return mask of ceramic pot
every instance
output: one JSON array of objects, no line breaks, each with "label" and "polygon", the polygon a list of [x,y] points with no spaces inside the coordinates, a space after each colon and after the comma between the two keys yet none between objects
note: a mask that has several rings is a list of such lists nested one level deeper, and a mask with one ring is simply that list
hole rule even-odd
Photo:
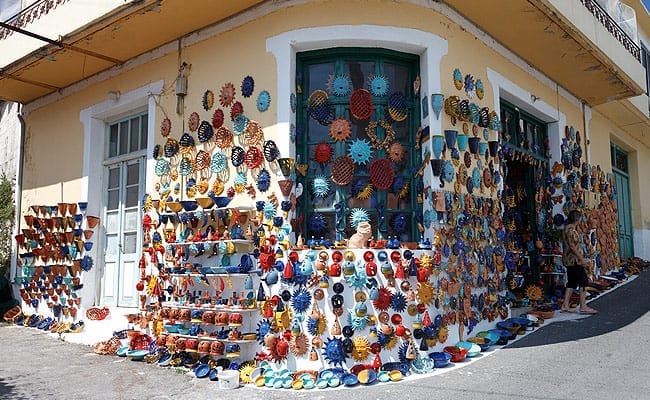
[{"label": "ceramic pot", "polygon": [[458,135],[458,131],[456,130],[444,130],[444,134],[446,145],[448,149],[455,149]]},{"label": "ceramic pot", "polygon": [[444,137],[440,135],[433,135],[432,138],[432,147],[434,158],[435,159],[440,159],[441,156],[444,149]]},{"label": "ceramic pot", "polygon": [[432,109],[437,120],[439,120],[440,114],[444,104],[444,94],[438,93],[436,93],[431,95],[431,99]]}]

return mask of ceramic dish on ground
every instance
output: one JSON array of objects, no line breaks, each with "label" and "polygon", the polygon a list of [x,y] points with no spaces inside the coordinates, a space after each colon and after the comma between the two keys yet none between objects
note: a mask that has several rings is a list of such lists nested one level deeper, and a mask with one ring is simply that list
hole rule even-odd
[{"label": "ceramic dish on ground", "polygon": [[158,365],[163,366],[167,366],[169,365],[172,358],[172,355],[169,353],[165,353],[167,354],[162,354],[160,358],[158,360]]},{"label": "ceramic dish on ground", "polygon": [[129,350],[129,346],[122,346],[120,347],[119,347],[116,353],[118,356],[122,357],[126,357],[127,353]]},{"label": "ceramic dish on ground", "polygon": [[464,360],[466,358],[467,354],[467,350],[463,348],[456,346],[447,346],[443,348],[443,351],[449,353],[451,356],[451,361],[454,362],[460,362]]},{"label": "ceramic dish on ground", "polygon": [[468,341],[477,344],[480,348],[482,353],[483,352],[488,351],[490,347],[494,342],[486,337],[482,337],[474,336],[476,337],[471,337],[466,340]]},{"label": "ceramic dish on ground", "polygon": [[493,344],[495,343],[499,340],[501,336],[498,334],[494,332],[484,331],[480,331],[482,332],[478,332],[476,336],[482,338],[489,339]]},{"label": "ceramic dish on ground", "polygon": [[429,357],[434,360],[434,367],[437,368],[441,368],[446,367],[449,363],[452,357],[451,354],[447,353],[443,351],[444,352],[435,352],[429,353]]},{"label": "ceramic dish on ground", "polygon": [[143,360],[146,355],[149,354],[149,350],[131,350],[126,353],[127,358],[128,357],[134,361],[139,361]]},{"label": "ceramic dish on ground", "polygon": [[520,329],[521,329],[521,325],[513,322],[509,320],[504,320],[506,321],[501,321],[496,324],[497,328],[499,329],[506,330],[515,335],[517,335]]},{"label": "ceramic dish on ground", "polygon": [[481,347],[477,344],[469,341],[460,341],[456,343],[456,346],[464,349],[467,350],[467,357],[471,358],[479,355],[481,351]]},{"label": "ceramic dish on ground", "polygon": [[496,342],[497,345],[504,345],[508,343],[508,341],[514,339],[516,336],[516,334],[513,334],[507,330],[501,329],[492,329],[488,331],[492,333],[499,336]]},{"label": "ceramic dish on ground", "polygon": [[397,362],[387,362],[382,365],[381,369],[387,371],[391,371],[396,370],[400,371],[403,375],[407,374],[410,368],[410,367],[409,363]]},{"label": "ceramic dish on ground", "polygon": [[358,385],[359,381],[356,375],[347,373],[349,374],[345,374],[342,378],[342,381],[345,386],[353,386]]},{"label": "ceramic dish on ground", "polygon": [[377,378],[377,376],[376,372],[372,369],[364,369],[360,371],[359,372],[357,376],[359,383],[364,384],[370,384],[374,383]]},{"label": "ceramic dish on ground", "polygon": [[377,380],[380,382],[386,382],[390,381],[389,371],[380,371],[377,375]]},{"label": "ceramic dish on ground", "polygon": [[194,373],[197,378],[205,378],[209,374],[211,369],[209,365],[201,363],[194,367]]},{"label": "ceramic dish on ground", "polygon": [[514,323],[519,325],[526,330],[532,330],[533,328],[531,321],[527,318],[519,317],[512,317],[505,321],[510,321]]},{"label": "ceramic dish on ground", "polygon": [[393,371],[389,371],[388,374],[390,378],[391,381],[395,382],[399,381],[403,379],[403,373],[399,370],[391,370]]}]

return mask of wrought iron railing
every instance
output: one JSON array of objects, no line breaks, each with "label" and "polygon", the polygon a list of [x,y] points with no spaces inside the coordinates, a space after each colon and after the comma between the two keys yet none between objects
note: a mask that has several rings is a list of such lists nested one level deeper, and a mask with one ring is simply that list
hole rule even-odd
[{"label": "wrought iron railing", "polygon": [[[71,0],[40,0],[27,7],[5,21],[5,23],[19,28],[23,28],[30,23],[49,13],[50,11]],[[14,31],[7,28],[0,28],[0,41],[12,35]]]},{"label": "wrought iron railing", "polygon": [[641,60],[641,51],[639,46],[635,42],[603,8],[594,0],[580,0],[581,2],[594,16],[628,51],[640,62]]}]

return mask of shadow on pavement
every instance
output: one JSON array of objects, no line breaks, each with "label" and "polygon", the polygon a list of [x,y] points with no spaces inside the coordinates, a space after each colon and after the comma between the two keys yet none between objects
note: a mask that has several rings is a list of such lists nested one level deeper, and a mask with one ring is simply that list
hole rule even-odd
[{"label": "shadow on pavement", "polygon": [[505,346],[507,348],[516,348],[537,346],[577,340],[600,335],[617,330],[624,326],[634,322],[650,310],[650,303],[648,293],[650,289],[650,272],[641,272],[634,280],[626,284],[622,284],[611,291],[590,302],[590,306],[598,310],[598,314],[586,317],[582,315],[577,315],[573,318],[564,318],[560,321],[549,320],[543,328],[530,333],[512,344]]}]

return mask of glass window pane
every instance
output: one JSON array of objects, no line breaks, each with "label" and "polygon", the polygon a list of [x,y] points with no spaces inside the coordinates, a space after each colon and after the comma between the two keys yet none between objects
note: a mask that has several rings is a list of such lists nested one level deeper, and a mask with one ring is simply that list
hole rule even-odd
[{"label": "glass window pane", "polygon": [[136,231],[138,228],[138,220],[139,212],[137,208],[129,210],[128,209],[125,213],[124,224],[124,229],[127,230]]},{"label": "glass window pane", "polygon": [[112,256],[109,258],[113,259],[115,258],[119,251],[117,235],[107,235],[106,238],[106,256]]},{"label": "glass window pane", "polygon": [[312,92],[317,89],[325,90],[327,86],[327,82],[329,79],[330,75],[334,73],[335,69],[335,63],[325,63],[323,64],[317,64],[309,66],[308,71],[308,85],[305,101]]},{"label": "glass window pane", "polygon": [[368,77],[375,72],[375,62],[371,61],[346,61],[344,66],[345,74],[349,76],[352,83],[352,90],[361,89],[367,87]]},{"label": "glass window pane", "polygon": [[122,251],[127,254],[131,254],[136,252],[137,246],[137,233],[129,233],[124,235],[123,240],[123,246]]},{"label": "glass window pane", "polygon": [[110,126],[109,133],[109,146],[108,155],[109,157],[113,157],[117,156],[118,136],[118,124],[114,124]]},{"label": "glass window pane", "polygon": [[106,231],[107,233],[111,233],[118,232],[119,230],[119,214],[115,212],[111,212],[113,213],[107,213],[106,224]]},{"label": "glass window pane", "polygon": [[113,168],[109,170],[108,187],[108,189],[114,189],[119,187],[119,179],[120,175],[119,168]]},{"label": "glass window pane", "polygon": [[119,124],[119,150],[118,155],[122,155],[127,153],[128,151],[129,140],[128,139],[129,129],[129,125],[128,121],[124,121]]},{"label": "glass window pane", "polygon": [[147,138],[148,134],[148,115],[146,114],[142,116],[141,117],[140,139],[140,149],[146,149],[147,147],[148,142]]},{"label": "glass window pane", "polygon": [[138,205],[138,191],[139,187],[137,185],[135,186],[131,186],[126,188],[126,194],[125,207],[133,207]]},{"label": "glass window pane", "polygon": [[109,190],[108,195],[108,200],[107,209],[110,210],[116,210],[119,206],[119,190],[115,189],[116,190]]},{"label": "glass window pane", "polygon": [[135,184],[139,182],[139,173],[140,167],[139,163],[135,163],[133,164],[129,164],[127,167],[127,185],[131,185]]},{"label": "glass window pane", "polygon": [[408,100],[411,96],[411,83],[408,74],[408,69],[406,66],[386,63],[384,65],[384,74],[389,82],[391,83],[391,87],[389,87],[389,93],[400,92],[404,94]]},{"label": "glass window pane", "polygon": [[139,150],[140,128],[140,121],[139,116],[130,120],[130,142],[129,151],[132,152]]}]

